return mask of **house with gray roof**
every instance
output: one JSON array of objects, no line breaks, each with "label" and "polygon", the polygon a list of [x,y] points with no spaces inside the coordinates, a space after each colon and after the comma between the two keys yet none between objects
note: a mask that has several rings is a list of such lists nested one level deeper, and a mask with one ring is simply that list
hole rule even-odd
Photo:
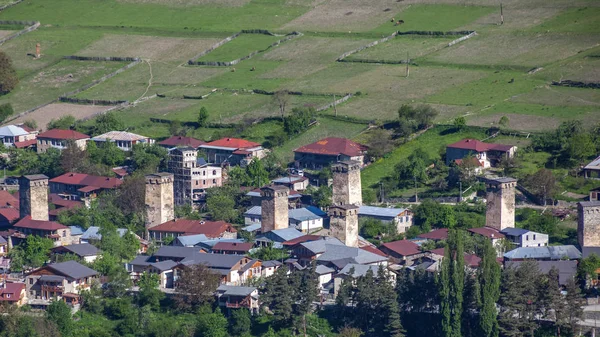
[{"label": "house with gray roof", "polygon": [[[82,235],[81,234],[80,243],[88,243],[91,241],[99,241],[102,239],[102,235],[98,232],[100,232],[100,227],[95,226],[90,226]],[[121,238],[128,230],[123,228],[119,228],[118,227],[117,232]]]},{"label": "house with gray roof", "polygon": [[326,244],[325,247],[325,251],[316,259],[317,263],[326,265],[339,271],[349,264],[372,265],[377,265],[382,264],[387,267],[388,258],[356,247],[348,247],[344,245]]},{"label": "house with gray roof", "polygon": [[179,236],[175,239],[174,244],[174,245],[186,247],[193,247],[203,241],[207,241],[210,239],[203,234],[197,234],[193,235],[189,235]]},{"label": "house with gray roof", "polygon": [[582,169],[584,177],[587,178],[596,179],[600,179],[600,156],[599,156],[593,160],[589,163]]},{"label": "house with gray roof", "polygon": [[549,236],[546,234],[536,232],[525,229],[519,228],[513,228],[509,227],[499,231],[505,235],[506,239],[510,241],[518,247],[536,247],[547,246],[549,241]]},{"label": "house with gray roof", "polygon": [[[555,260],[551,261],[536,261],[540,272],[544,274],[548,274],[553,267],[558,271],[559,275],[559,285],[566,285],[568,281],[574,279],[577,274],[577,269],[578,261],[574,260]],[[505,264],[505,268],[518,268],[525,261],[507,261]]]},{"label": "house with gray roof", "polygon": [[221,285],[216,290],[217,304],[221,307],[231,309],[245,308],[251,311],[251,313],[258,313],[259,307],[259,296],[258,289],[254,287],[235,286],[227,285]]},{"label": "house with gray roof", "polygon": [[295,239],[303,236],[304,234],[297,229],[287,227],[289,228],[278,229],[270,231],[266,233],[259,234],[256,239],[257,246],[267,246],[271,245],[276,248],[281,248],[283,242]]},{"label": "house with gray roof", "polygon": [[[343,267],[336,275],[334,279],[334,293],[336,296],[344,279],[350,277],[354,278],[358,278],[363,277],[370,271],[372,272],[374,277],[377,277],[379,273],[379,265],[367,265],[361,264],[351,263]],[[386,266],[384,269],[388,277],[389,277],[394,285],[396,281],[396,274],[389,271]]]},{"label": "house with gray roof", "polygon": [[404,233],[413,225],[413,213],[411,210],[404,208],[392,208],[369,206],[361,205],[358,212],[359,219],[374,219],[379,220],[385,223],[395,223],[397,228],[397,233]]},{"label": "house with gray roof", "polygon": [[31,129],[24,125],[8,125],[0,127],[0,140],[4,145],[6,147],[10,147],[14,146],[19,147],[28,147],[24,144],[35,144],[35,140],[39,131]]},{"label": "house with gray roof", "polygon": [[[288,211],[289,227],[297,229],[305,233],[311,232],[323,228],[325,220],[328,219],[327,214],[317,207],[311,206],[291,209]],[[246,226],[256,225],[261,223],[262,214],[262,210],[261,206],[253,206],[244,213],[244,221]]]},{"label": "house with gray roof", "polygon": [[100,254],[100,250],[94,246],[88,243],[81,244],[76,244],[61,246],[56,247],[52,249],[51,254],[56,255],[73,254],[77,256],[83,260],[88,263],[94,262]]},{"label": "house with gray roof", "polygon": [[26,290],[31,304],[44,307],[49,304],[52,299],[63,299],[70,304],[77,304],[80,300],[79,294],[81,290],[87,289],[94,283],[99,281],[99,274],[94,270],[75,261],[65,261],[67,262],[55,263],[46,265],[31,272],[26,275]]},{"label": "house with gray roof", "polygon": [[540,261],[563,260],[574,260],[581,259],[582,254],[574,245],[562,245],[560,246],[525,247],[519,247],[504,254],[504,261],[511,261],[536,260]]}]

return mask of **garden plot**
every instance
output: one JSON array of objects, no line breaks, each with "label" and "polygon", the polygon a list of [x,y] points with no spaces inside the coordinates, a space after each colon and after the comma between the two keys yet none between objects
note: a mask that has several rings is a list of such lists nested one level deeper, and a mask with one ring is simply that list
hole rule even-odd
[{"label": "garden plot", "polygon": [[285,62],[275,69],[260,76],[260,78],[286,78],[291,79],[306,76],[321,70],[329,66],[335,62],[339,56],[345,52],[358,48],[372,42],[372,40],[362,39],[316,37],[304,36],[304,37],[290,41],[268,52],[261,56],[262,60]]},{"label": "garden plot", "polygon": [[77,119],[89,118],[112,107],[112,106],[81,105],[77,104],[69,104],[57,103],[45,106],[10,122],[12,124],[22,123],[28,120],[33,120],[37,123],[38,129],[45,130],[48,123],[53,119],[57,119],[67,115],[71,115]]},{"label": "garden plot", "polygon": [[417,36],[397,36],[389,41],[382,43],[349,56],[346,60],[367,60],[390,61],[397,61],[406,60],[407,55],[412,59],[418,58],[439,50],[447,46],[451,42],[457,38]]},{"label": "garden plot", "polygon": [[266,49],[273,43],[283,38],[284,37],[261,34],[241,34],[239,36],[201,57],[196,61],[221,61],[226,62],[235,60],[247,56],[253,52]]},{"label": "garden plot", "polygon": [[506,34],[496,33],[489,33],[485,35],[478,35],[468,40],[430,55],[425,59],[438,63],[501,66],[514,66],[529,67],[542,66],[575,55],[584,50],[597,46],[600,42],[600,35],[596,34],[579,35],[551,33],[510,33]]},{"label": "garden plot", "polygon": [[11,103],[14,109],[17,113],[27,110],[56,99],[60,96],[71,91],[78,89],[124,66],[127,63],[117,62],[105,62],[83,61],[63,60],[58,63],[44,69],[36,74],[22,79],[15,90],[0,99],[0,104],[5,103]]},{"label": "garden plot", "polygon": [[219,38],[206,38],[202,39],[133,35],[108,34],[77,53],[77,55],[88,56],[110,56],[133,57],[139,57],[146,59],[161,61],[173,61],[184,62],[201,52],[209,48],[220,40]]}]

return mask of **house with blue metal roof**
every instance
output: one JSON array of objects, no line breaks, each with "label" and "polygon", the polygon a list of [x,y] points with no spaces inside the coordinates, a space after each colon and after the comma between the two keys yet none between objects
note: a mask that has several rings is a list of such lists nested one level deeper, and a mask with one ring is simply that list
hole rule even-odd
[{"label": "house with blue metal roof", "polygon": [[387,208],[383,207],[367,206],[364,205],[359,207],[358,215],[359,219],[365,219],[367,218],[379,220],[386,223],[396,223],[397,229],[397,233],[403,233],[407,231],[409,227],[411,227],[413,223],[413,214],[411,210],[404,208]]},{"label": "house with blue metal roof", "polygon": [[[324,224],[328,218],[327,213],[326,213],[317,207],[311,206],[301,208],[291,209],[288,211],[289,227],[294,228],[302,232],[307,233],[323,228]],[[262,210],[261,206],[253,206],[244,213],[244,217],[246,226],[260,225],[262,216]]]}]

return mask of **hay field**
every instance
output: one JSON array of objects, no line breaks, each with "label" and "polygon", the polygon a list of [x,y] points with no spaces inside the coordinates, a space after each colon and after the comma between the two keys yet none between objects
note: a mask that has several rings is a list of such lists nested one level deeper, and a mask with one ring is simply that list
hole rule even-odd
[{"label": "hay field", "polygon": [[209,48],[221,39],[215,38],[205,38],[201,39],[135,35],[107,34],[100,39],[91,44],[77,53],[78,55],[87,56],[106,56],[139,57],[146,59],[161,61],[175,61],[184,62],[201,52]]},{"label": "hay field", "polygon": [[154,4],[172,7],[189,7],[196,6],[209,5],[227,7],[238,7],[243,6],[250,2],[250,0],[117,0],[118,2],[136,4]]},{"label": "hay field", "polygon": [[63,116],[70,115],[74,116],[77,119],[82,119],[92,117],[94,115],[112,108],[112,106],[102,106],[84,105],[72,104],[56,103],[48,105],[16,119],[10,122],[12,124],[22,123],[32,119],[36,121],[39,129],[44,130],[46,129],[46,125],[53,119],[57,119]]},{"label": "hay field", "polygon": [[16,32],[13,30],[0,30],[0,38],[3,38],[10,35],[14,34]]},{"label": "hay field", "polygon": [[600,91],[593,89],[585,89],[562,87],[548,85],[543,87],[536,87],[533,91],[515,96],[511,98],[511,102],[558,106],[595,106],[600,107]]},{"label": "hay field", "polygon": [[245,56],[255,51],[263,50],[276,41],[282,39],[283,37],[272,36],[263,34],[241,34],[241,35],[199,58],[198,61],[231,61]]},{"label": "hay field", "polygon": [[364,50],[348,57],[348,60],[359,59],[395,61],[405,60],[408,54],[411,59],[419,58],[439,50],[446,47],[454,38],[423,37],[419,36],[398,36],[389,41]]}]

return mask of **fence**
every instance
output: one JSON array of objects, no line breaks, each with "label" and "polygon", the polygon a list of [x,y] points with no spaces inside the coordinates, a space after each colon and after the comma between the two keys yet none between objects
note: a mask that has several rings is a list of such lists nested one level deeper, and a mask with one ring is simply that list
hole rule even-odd
[{"label": "fence", "polygon": [[36,29],[40,26],[40,22],[24,21],[0,21],[0,24],[12,25],[15,24],[21,25],[26,25],[30,26],[12,35],[10,35],[1,39],[0,40],[0,45],[1,45],[8,41],[20,36],[24,34],[32,31]]},{"label": "fence", "polygon": [[340,62],[346,58],[351,55],[359,52],[365,49],[378,45],[378,44],[386,42],[395,37],[399,34],[398,33],[397,31],[391,34],[391,35],[376,41],[374,41],[366,45],[353,50],[347,52],[338,57],[337,61]]},{"label": "fence", "polygon": [[102,105],[111,106],[118,105],[126,103],[128,103],[128,101],[120,100],[110,100],[92,99],[74,98],[68,97],[64,97],[64,96],[59,98],[60,102],[76,104],[89,105]]},{"label": "fence", "polygon": [[105,57],[87,56],[83,56],[72,55],[68,56],[63,56],[63,59],[75,60],[86,61],[107,61],[128,62],[132,62],[141,61],[141,59],[136,57]]},{"label": "fence", "polygon": [[476,35],[476,33],[474,30],[473,32],[469,34],[455,40],[454,40],[448,44],[448,48],[449,47],[456,44],[468,39]]}]

